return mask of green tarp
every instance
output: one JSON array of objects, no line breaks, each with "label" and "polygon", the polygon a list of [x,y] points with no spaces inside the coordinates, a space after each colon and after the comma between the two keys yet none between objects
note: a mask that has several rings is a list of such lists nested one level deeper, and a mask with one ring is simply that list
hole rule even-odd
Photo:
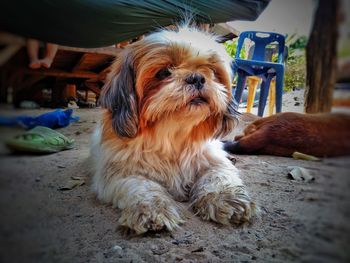
[{"label": "green tarp", "polygon": [[0,29],[25,36],[63,45],[82,47],[99,47],[111,45],[126,40],[131,39],[160,27],[172,24],[185,14],[195,14],[195,19],[200,22],[215,23],[237,20],[255,20],[265,8],[270,0],[219,0],[215,1],[195,0],[149,0],[145,1],[125,0],[0,0]]}]

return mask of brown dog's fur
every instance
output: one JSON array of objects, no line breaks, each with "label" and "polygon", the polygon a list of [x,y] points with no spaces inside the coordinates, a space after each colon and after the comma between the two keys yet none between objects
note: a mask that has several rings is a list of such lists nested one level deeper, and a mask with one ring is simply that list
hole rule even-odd
[{"label": "brown dog's fur", "polygon": [[290,156],[296,151],[320,157],[331,156],[350,155],[350,115],[346,114],[327,113],[317,114],[304,114],[288,112],[286,113],[281,113],[268,117],[259,119],[248,125],[244,131],[244,135],[235,136],[235,142],[227,142],[224,148],[231,153],[254,154],[264,154],[282,156]]},{"label": "brown dog's fur", "polygon": [[222,143],[216,139],[221,138],[233,130],[235,122],[234,109],[231,91],[231,58],[213,35],[184,25],[176,31],[162,30],[149,35],[142,40],[126,47],[119,55],[112,67],[101,94],[102,116],[93,136],[91,148],[94,171],[93,188],[99,200],[111,204],[121,210],[119,225],[138,234],[165,229],[171,231],[179,227],[186,219],[185,212],[179,202],[189,201],[195,213],[205,220],[210,220],[223,224],[247,223],[259,210],[250,198],[239,176],[239,172],[227,158],[227,154],[222,148]]}]

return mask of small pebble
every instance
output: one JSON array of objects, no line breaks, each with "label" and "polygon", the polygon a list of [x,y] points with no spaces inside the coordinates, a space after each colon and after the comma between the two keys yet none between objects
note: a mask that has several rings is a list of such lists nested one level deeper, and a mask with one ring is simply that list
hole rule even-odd
[{"label": "small pebble", "polygon": [[174,240],[173,239],[172,244],[179,245],[180,243],[178,240]]},{"label": "small pebble", "polygon": [[122,249],[123,248],[117,245],[116,245],[112,247],[112,250],[115,251],[121,251]]},{"label": "small pebble", "polygon": [[153,245],[150,247],[152,252],[153,252],[154,255],[161,255],[167,253],[169,250],[170,249],[166,246],[162,244],[158,246],[154,245]]},{"label": "small pebble", "polygon": [[180,261],[184,260],[183,259],[183,257],[181,256],[176,256],[175,260]]}]

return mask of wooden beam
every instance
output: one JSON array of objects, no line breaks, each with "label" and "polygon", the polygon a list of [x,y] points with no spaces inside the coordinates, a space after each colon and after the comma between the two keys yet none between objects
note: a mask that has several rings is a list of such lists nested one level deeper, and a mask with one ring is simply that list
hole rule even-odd
[{"label": "wooden beam", "polygon": [[82,55],[78,61],[74,66],[71,71],[74,72],[76,72],[80,66],[81,66],[84,61],[89,55],[88,53],[86,53],[82,54]]},{"label": "wooden beam", "polygon": [[84,53],[86,54],[80,54],[80,55],[74,66],[73,66],[71,71],[73,72],[82,71],[87,71],[98,72],[102,70],[111,64],[112,59],[113,60],[114,56],[103,54]]},{"label": "wooden beam", "polygon": [[122,50],[122,49],[114,47],[110,46],[112,47],[94,48],[79,48],[75,47],[59,46],[59,50],[63,50],[70,51],[86,53],[90,53],[111,55],[115,56],[119,54]]},{"label": "wooden beam", "polygon": [[101,90],[98,84],[96,83],[89,82],[85,82],[84,84],[88,89],[92,91],[98,95],[100,95]]},{"label": "wooden beam", "polygon": [[19,69],[22,73],[26,74],[35,75],[49,76],[61,78],[74,78],[97,79],[99,78],[99,74],[92,72],[86,71],[72,72],[68,72],[63,70],[53,69],[37,69],[21,68]]}]

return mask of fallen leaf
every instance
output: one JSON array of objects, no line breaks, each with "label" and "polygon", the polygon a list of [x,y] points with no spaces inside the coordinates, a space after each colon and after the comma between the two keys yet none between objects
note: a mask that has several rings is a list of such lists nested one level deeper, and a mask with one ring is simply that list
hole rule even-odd
[{"label": "fallen leaf", "polygon": [[294,159],[298,159],[310,161],[320,161],[321,159],[314,156],[298,152],[294,152],[292,155],[292,156]]},{"label": "fallen leaf", "polygon": [[199,252],[203,252],[204,250],[204,249],[202,246],[198,248],[191,251],[191,253]]},{"label": "fallen leaf", "polygon": [[308,170],[302,167],[294,166],[289,166],[288,169],[291,169],[289,173],[288,174],[291,178],[297,181],[302,181],[309,182],[315,180],[315,179],[310,173]]},{"label": "fallen leaf", "polygon": [[73,176],[72,175],[71,180],[70,180],[63,186],[58,189],[59,190],[64,191],[71,190],[76,187],[81,186],[85,184],[85,180],[81,177]]},{"label": "fallen leaf", "polygon": [[71,176],[71,179],[74,180],[84,180],[84,178],[79,176]]}]

